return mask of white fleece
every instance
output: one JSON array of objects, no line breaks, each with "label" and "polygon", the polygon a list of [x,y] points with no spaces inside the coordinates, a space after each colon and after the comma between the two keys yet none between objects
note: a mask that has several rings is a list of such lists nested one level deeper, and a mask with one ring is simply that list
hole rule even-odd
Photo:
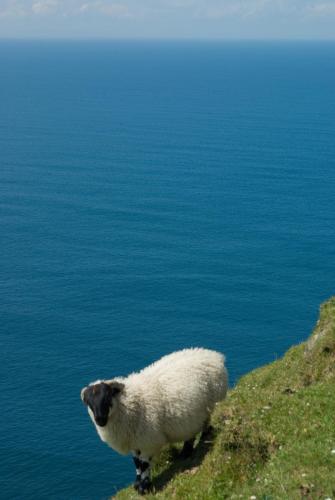
[{"label": "white fleece", "polygon": [[201,348],[191,348],[176,352],[166,356],[137,373],[132,373],[128,377],[103,381],[112,385],[114,381],[124,384],[124,388],[114,398],[107,425],[103,428],[96,425],[91,411],[88,407],[89,413],[101,439],[121,454],[127,454],[132,451],[140,450],[142,456],[152,457],[157,454],[164,445],[175,442],[186,441],[194,437],[198,432],[202,431],[216,403],[223,399],[227,393],[228,379],[224,356],[217,352]]}]

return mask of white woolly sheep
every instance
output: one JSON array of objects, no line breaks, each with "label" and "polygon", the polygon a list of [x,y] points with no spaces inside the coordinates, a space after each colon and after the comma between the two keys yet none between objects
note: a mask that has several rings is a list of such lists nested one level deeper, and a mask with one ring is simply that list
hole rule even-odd
[{"label": "white woolly sheep", "polygon": [[184,441],[183,455],[187,456],[192,452],[195,436],[208,425],[209,417],[216,403],[224,399],[227,391],[228,378],[223,355],[217,352],[201,348],[192,348],[178,351],[164,357],[137,373],[132,373],[128,377],[94,382],[81,390],[81,398],[88,408],[88,412],[101,439],[115,450],[122,454],[132,453],[136,469],[136,480],[134,486],[142,495],[150,489],[150,474],[151,460],[165,444]]}]

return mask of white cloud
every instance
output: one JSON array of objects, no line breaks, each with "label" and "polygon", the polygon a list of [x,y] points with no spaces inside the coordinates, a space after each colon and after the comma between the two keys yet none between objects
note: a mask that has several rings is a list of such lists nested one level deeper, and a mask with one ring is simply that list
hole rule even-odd
[{"label": "white cloud", "polygon": [[92,12],[96,12],[107,16],[119,18],[126,17],[130,17],[130,13],[129,8],[127,5],[116,3],[110,3],[98,1],[93,2],[87,2],[81,5],[79,9],[82,13]]},{"label": "white cloud", "polygon": [[174,8],[184,8],[182,9],[193,7],[199,4],[199,0],[161,0],[161,6],[165,8],[165,7]]},{"label": "white cloud", "polygon": [[194,11],[195,17],[216,20],[227,18],[238,18],[242,19],[255,18],[272,18],[302,19],[309,15],[320,16],[335,15],[335,0],[325,2],[314,0],[277,0],[205,0],[202,2],[199,0],[197,7]]},{"label": "white cloud", "polygon": [[0,6],[0,20],[1,18],[12,17],[23,17],[27,14],[27,10],[24,4],[23,3],[16,0],[9,0],[6,2],[4,2],[4,5]]},{"label": "white cloud", "polygon": [[321,17],[328,16],[334,16],[335,14],[335,2],[323,2],[319,3],[315,3],[308,6],[306,10],[309,15]]},{"label": "white cloud", "polygon": [[195,14],[196,17],[212,19],[233,18],[249,18],[264,15],[269,12],[282,12],[286,10],[291,11],[294,6],[294,1],[289,2],[286,0],[227,0],[203,2],[203,4],[196,9]]},{"label": "white cloud", "polygon": [[66,16],[75,16],[84,13],[97,13],[104,16],[108,16],[117,18],[130,17],[130,9],[127,2],[123,3],[111,2],[107,0],[88,0],[84,3],[80,0],[0,0],[0,18],[9,17],[36,16],[49,16],[57,13]]},{"label": "white cloud", "polygon": [[59,4],[57,0],[39,0],[41,1],[37,1],[32,4],[31,9],[34,14],[40,15],[44,15],[51,14],[56,12],[59,6]]}]

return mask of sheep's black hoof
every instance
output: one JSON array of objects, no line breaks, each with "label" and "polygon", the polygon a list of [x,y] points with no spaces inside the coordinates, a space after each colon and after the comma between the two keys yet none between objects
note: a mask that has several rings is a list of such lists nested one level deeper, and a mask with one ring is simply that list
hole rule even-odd
[{"label": "sheep's black hoof", "polygon": [[140,478],[136,477],[136,479],[133,485],[134,488],[137,492],[139,488],[139,487],[141,483],[141,482]]},{"label": "sheep's black hoof", "polygon": [[214,428],[212,425],[208,425],[203,431],[200,439],[201,441],[205,441],[212,438],[214,433]]},{"label": "sheep's black hoof", "polygon": [[192,439],[188,441],[185,441],[182,449],[179,456],[183,459],[189,458],[192,454],[194,449],[193,444],[194,446],[194,439]]},{"label": "sheep's black hoof", "polygon": [[151,490],[152,485],[150,480],[149,478],[145,478],[142,482],[139,483],[137,490],[140,495],[143,495],[147,493]]}]

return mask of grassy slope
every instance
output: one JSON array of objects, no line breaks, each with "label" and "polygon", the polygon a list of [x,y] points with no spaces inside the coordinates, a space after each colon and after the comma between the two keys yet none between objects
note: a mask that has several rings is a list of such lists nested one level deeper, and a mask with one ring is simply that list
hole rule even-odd
[{"label": "grassy slope", "polygon": [[[145,498],[220,499],[231,498],[284,499],[309,498],[335,499],[335,297],[321,307],[320,317],[315,330],[307,342],[290,349],[282,359],[254,371],[242,378],[236,387],[230,392],[226,401],[218,405],[212,419],[215,433],[210,442],[200,443],[191,460],[176,459],[177,449],[171,448],[163,453],[153,475],[156,494],[149,495]],[[131,487],[118,493],[117,499],[139,498]]]}]

